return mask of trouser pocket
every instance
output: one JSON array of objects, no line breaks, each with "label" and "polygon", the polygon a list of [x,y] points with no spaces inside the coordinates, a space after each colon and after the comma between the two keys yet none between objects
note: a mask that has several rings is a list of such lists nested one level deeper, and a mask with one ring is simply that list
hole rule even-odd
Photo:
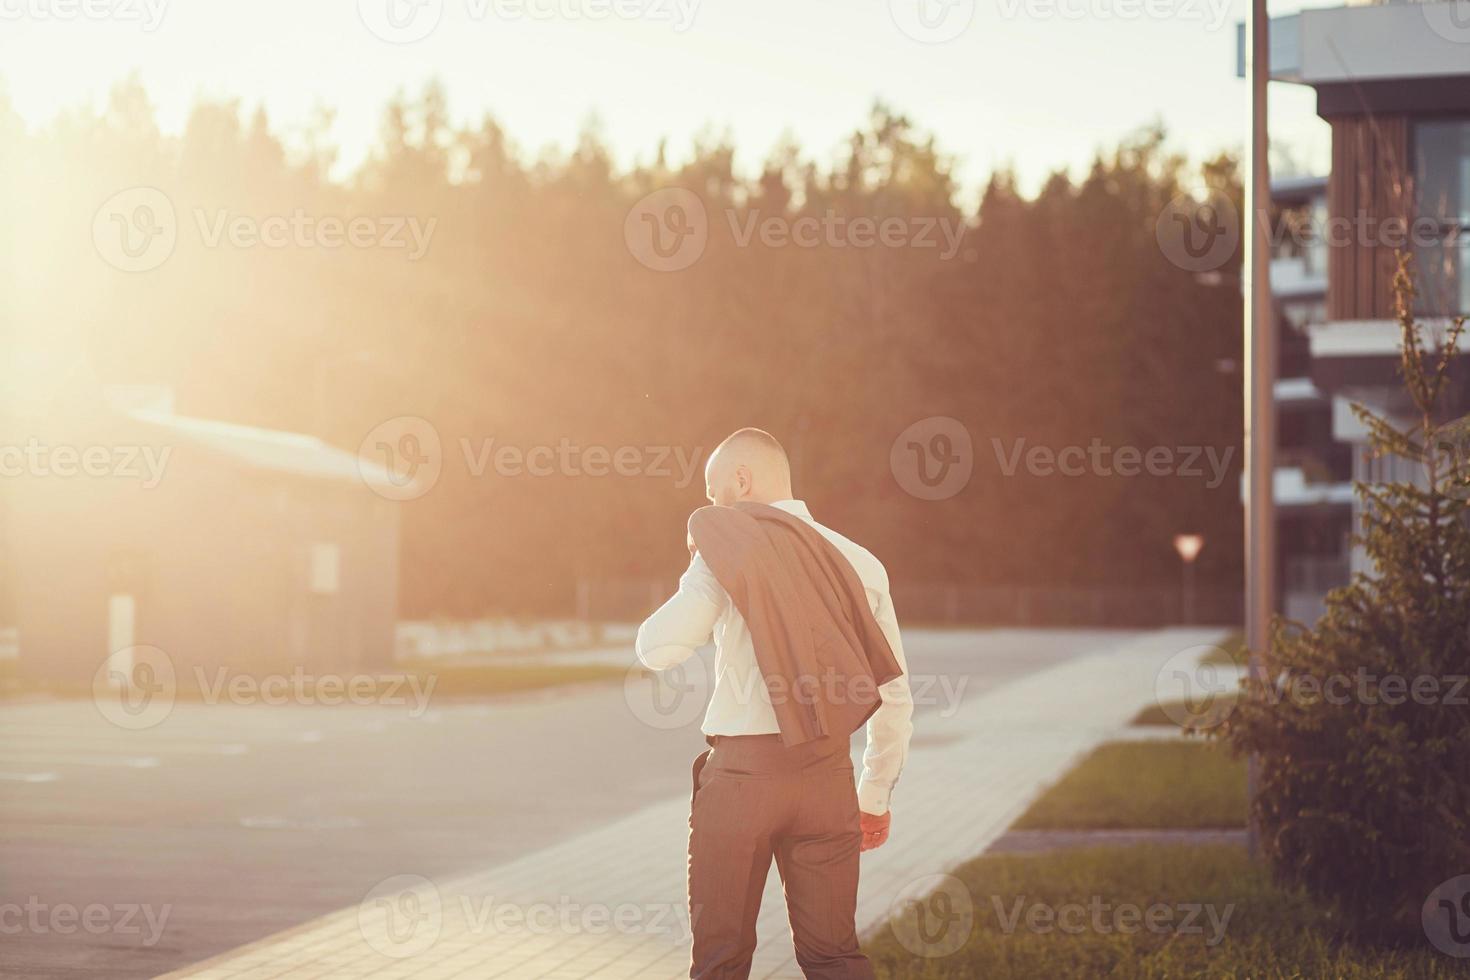
[{"label": "trouser pocket", "polygon": [[695,758],[692,767],[691,776],[692,780],[691,797],[691,816],[695,797],[699,790],[699,784],[702,771],[707,763],[712,750],[706,750]]}]

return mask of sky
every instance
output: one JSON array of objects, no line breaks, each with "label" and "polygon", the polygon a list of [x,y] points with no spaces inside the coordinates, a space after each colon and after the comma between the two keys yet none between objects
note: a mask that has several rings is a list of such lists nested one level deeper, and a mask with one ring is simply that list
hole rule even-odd
[{"label": "sky", "polygon": [[[1057,168],[1081,175],[1094,155],[1143,125],[1162,120],[1175,148],[1197,159],[1243,146],[1248,92],[1235,73],[1235,23],[1244,17],[1246,0],[248,0],[0,0],[0,83],[28,126],[42,126],[66,107],[103,106],[110,86],[133,73],[144,83],[165,132],[179,133],[192,104],[204,98],[239,98],[246,109],[264,105],[278,134],[301,129],[320,105],[337,110],[331,133],[343,173],[359,163],[378,136],[383,105],[400,89],[415,94],[433,77],[445,83],[454,121],[469,125],[492,113],[527,156],[552,146],[568,148],[592,117],[622,166],[650,159],[663,139],[674,162],[687,158],[696,135],[727,130],[735,137],[737,170],[753,174],[784,134],[793,134],[808,156],[827,163],[880,97],[938,138],[940,149],[957,159],[957,176],[971,201],[992,170],[1010,165],[1031,193]],[[1275,83],[1271,92],[1273,137],[1303,169],[1324,172],[1331,140],[1309,89]],[[1273,15],[1297,9],[1292,3],[1273,3]]]}]

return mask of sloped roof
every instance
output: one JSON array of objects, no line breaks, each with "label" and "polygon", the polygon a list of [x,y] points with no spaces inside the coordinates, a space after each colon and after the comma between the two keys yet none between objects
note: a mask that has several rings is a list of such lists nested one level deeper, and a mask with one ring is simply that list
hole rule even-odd
[{"label": "sloped roof", "polygon": [[126,413],[128,417],[144,424],[167,430],[171,435],[230,458],[251,468],[312,478],[350,481],[379,486],[393,485],[390,475],[383,467],[306,434],[267,429],[214,420],[188,417],[157,411],[138,410]]}]

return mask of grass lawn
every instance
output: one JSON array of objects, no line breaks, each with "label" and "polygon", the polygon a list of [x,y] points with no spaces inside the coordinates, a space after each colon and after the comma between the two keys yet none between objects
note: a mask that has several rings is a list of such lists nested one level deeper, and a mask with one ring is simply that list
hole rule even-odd
[{"label": "grass lawn", "polygon": [[[607,664],[543,664],[526,663],[505,665],[470,665],[429,667],[361,673],[382,679],[376,690],[407,698],[421,691],[432,701],[439,698],[472,698],[509,694],[566,685],[621,680],[627,673],[626,668]],[[46,685],[22,681],[14,677],[14,671],[0,666],[0,696],[43,695],[65,698],[88,698],[92,696],[91,687]],[[206,694],[192,684],[193,674],[182,670],[176,697],[185,702],[204,700]],[[343,703],[343,683],[355,681],[352,674],[326,674],[333,679],[334,689],[323,697],[323,704]],[[313,694],[309,683],[306,690],[310,698]],[[407,678],[414,678],[412,687],[407,682]]]},{"label": "grass lawn", "polygon": [[1201,657],[1200,663],[1210,663],[1222,665],[1236,665],[1242,667],[1248,665],[1249,651],[1242,632],[1233,632],[1214,645],[1215,649]]},{"label": "grass lawn", "polygon": [[[1211,696],[1204,712],[1193,711],[1182,701],[1150,705],[1141,710],[1129,723],[1134,726],[1168,726],[1186,728],[1211,728],[1218,724],[1234,707],[1237,695],[1233,692]],[[1179,724],[1182,719],[1186,724]]]},{"label": "grass lawn", "polygon": [[1104,743],[1039,798],[1013,826],[1017,829],[1188,829],[1245,827],[1247,812],[1245,764],[1215,745],[1195,742]]},{"label": "grass lawn", "polygon": [[[1028,980],[1079,977],[1109,977],[1150,980],[1202,977],[1236,980],[1295,980],[1299,978],[1438,980],[1467,976],[1463,965],[1428,948],[1396,951],[1336,944],[1319,907],[1298,894],[1274,887],[1264,866],[1252,863],[1240,847],[1139,846],[1088,849],[1031,856],[1001,855],[978,858],[959,868],[942,893],[925,903],[927,916],[910,906],[864,946],[880,978],[1018,978]],[[966,896],[973,915],[965,917]]]},{"label": "grass lawn", "polygon": [[432,696],[479,696],[503,694],[562,685],[621,679],[628,673],[626,668],[605,664],[524,664],[520,665],[479,665],[417,669],[416,673],[426,685],[429,677],[437,677]]}]

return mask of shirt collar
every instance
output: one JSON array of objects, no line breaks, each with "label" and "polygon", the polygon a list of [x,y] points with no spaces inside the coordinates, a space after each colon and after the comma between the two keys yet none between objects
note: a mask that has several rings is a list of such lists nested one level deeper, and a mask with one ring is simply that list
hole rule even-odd
[{"label": "shirt collar", "polygon": [[813,519],[808,507],[804,501],[795,499],[787,499],[773,502],[769,505],[809,521]]}]

